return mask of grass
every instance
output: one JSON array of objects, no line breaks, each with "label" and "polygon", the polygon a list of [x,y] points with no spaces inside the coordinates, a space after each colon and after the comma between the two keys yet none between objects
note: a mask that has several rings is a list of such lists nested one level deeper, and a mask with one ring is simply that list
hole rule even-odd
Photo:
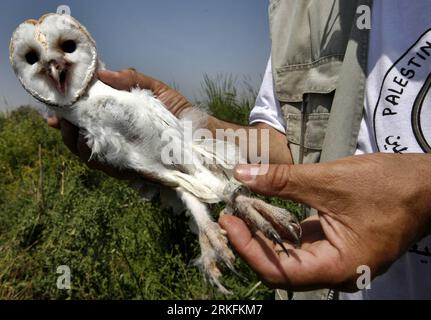
[{"label": "grass", "polygon": [[[7,115],[0,115],[0,299],[267,299],[273,299],[273,291],[260,284],[256,276],[244,263],[237,259],[236,266],[240,273],[249,280],[245,281],[227,272],[223,281],[235,294],[225,297],[203,281],[202,275],[192,262],[200,254],[196,236],[189,231],[187,218],[162,209],[157,201],[153,203],[143,202],[138,193],[125,184],[89,169],[68,152],[61,140],[59,133],[47,127],[43,118],[31,108],[22,108]],[[225,83],[205,77],[206,103],[213,114],[220,117],[245,123],[253,103],[252,98],[239,98],[232,79],[228,79]],[[58,276],[56,270],[62,264],[71,268],[71,290],[59,290],[56,285]]]}]

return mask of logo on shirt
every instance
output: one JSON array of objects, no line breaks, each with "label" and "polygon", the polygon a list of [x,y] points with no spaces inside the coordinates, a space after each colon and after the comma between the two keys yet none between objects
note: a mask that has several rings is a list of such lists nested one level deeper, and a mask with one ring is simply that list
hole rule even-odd
[{"label": "logo on shirt", "polygon": [[[425,106],[431,106],[431,97],[430,93],[431,79],[431,28],[421,36],[393,66],[389,69],[384,78],[379,97],[374,113],[374,133],[376,145],[379,151],[385,152],[402,153],[406,153],[410,150],[422,150],[427,153],[431,151],[431,125],[424,122],[426,118],[431,119],[431,110]],[[408,139],[402,134],[413,134],[416,140]],[[399,130],[401,126],[404,130]]]}]

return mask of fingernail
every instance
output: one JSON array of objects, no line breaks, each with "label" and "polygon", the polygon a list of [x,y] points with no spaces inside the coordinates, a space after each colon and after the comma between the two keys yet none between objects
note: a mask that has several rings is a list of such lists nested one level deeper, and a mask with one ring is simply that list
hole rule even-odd
[{"label": "fingernail", "polygon": [[256,177],[259,173],[260,166],[258,165],[240,165],[236,167],[235,172],[235,178],[241,182],[245,184],[249,185],[255,181]]}]

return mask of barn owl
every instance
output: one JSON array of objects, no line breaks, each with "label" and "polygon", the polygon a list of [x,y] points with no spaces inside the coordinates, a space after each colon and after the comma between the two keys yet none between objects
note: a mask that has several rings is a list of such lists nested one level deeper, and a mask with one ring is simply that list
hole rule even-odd
[{"label": "barn owl", "polygon": [[[211,283],[224,293],[229,293],[221,282],[221,272],[219,268],[223,264],[233,271],[234,255],[228,245],[226,234],[210,215],[209,204],[224,202],[232,213],[243,219],[254,230],[261,230],[266,236],[279,244],[284,251],[288,253],[282,242],[287,237],[296,242],[301,239],[301,227],[295,217],[285,210],[270,205],[260,200],[248,196],[241,185],[232,176],[233,169],[238,161],[236,146],[225,141],[199,141],[186,137],[183,129],[185,122],[196,118],[197,111],[186,112],[180,119],[171,114],[162,103],[149,91],[137,88],[129,92],[116,90],[98,80],[96,72],[104,68],[98,57],[95,41],[85,27],[69,15],[49,14],[37,20],[29,20],[21,24],[13,34],[10,46],[10,60],[15,73],[24,88],[34,97],[46,105],[59,117],[67,120],[77,126],[85,137],[93,158],[117,168],[133,170],[145,177],[174,190],[185,205],[196,226],[201,250],[199,265]],[[163,161],[161,152],[168,142],[161,137],[168,132],[174,147],[186,146],[186,157],[193,160],[186,163]],[[229,152],[221,154],[210,147],[222,142]]]}]

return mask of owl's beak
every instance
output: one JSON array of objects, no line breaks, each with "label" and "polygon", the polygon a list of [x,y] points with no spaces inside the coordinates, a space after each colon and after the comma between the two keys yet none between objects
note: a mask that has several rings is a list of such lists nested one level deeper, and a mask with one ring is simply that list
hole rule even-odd
[{"label": "owl's beak", "polygon": [[65,62],[60,62],[53,60],[49,62],[48,63],[46,69],[49,77],[54,83],[57,89],[61,94],[65,95],[67,90],[67,80],[69,65]]}]

